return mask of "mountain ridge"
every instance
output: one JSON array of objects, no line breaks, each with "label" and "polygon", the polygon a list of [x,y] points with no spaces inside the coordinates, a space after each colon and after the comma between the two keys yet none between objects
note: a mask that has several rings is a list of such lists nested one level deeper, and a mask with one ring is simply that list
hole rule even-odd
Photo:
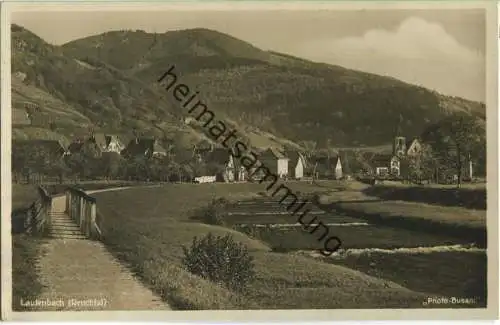
[{"label": "mountain ridge", "polygon": [[[23,90],[14,84],[13,109],[23,111],[21,98],[30,98],[35,88],[63,103],[89,119],[88,128],[97,128],[103,131],[130,135],[132,128],[166,139],[183,138],[183,146],[188,146],[206,137],[196,129],[184,123],[182,108],[154,83],[173,62],[176,66],[180,78],[192,88],[198,89],[206,104],[224,119],[232,121],[251,140],[263,134],[269,134],[264,144],[256,143],[258,147],[275,144],[295,146],[304,141],[313,141],[322,147],[328,139],[335,146],[376,146],[391,143],[394,127],[402,120],[408,137],[417,136],[430,124],[454,112],[463,111],[484,117],[484,104],[444,95],[396,79],[311,61],[280,53],[261,50],[251,44],[217,31],[201,28],[154,34],[141,31],[113,31],[72,41],[59,46],[50,45],[34,34],[20,26],[12,25],[13,48],[12,71],[28,89]],[[59,119],[52,131],[69,139],[76,135],[63,127],[70,122]],[[269,140],[273,134],[277,141]]]}]

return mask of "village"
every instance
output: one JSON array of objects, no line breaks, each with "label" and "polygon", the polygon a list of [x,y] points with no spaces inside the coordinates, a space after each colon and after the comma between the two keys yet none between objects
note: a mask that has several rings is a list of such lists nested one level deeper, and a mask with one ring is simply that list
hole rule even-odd
[{"label": "village", "polygon": [[[62,182],[67,179],[116,179],[171,182],[193,182],[197,183],[218,182],[234,183],[258,180],[260,175],[253,175],[252,170],[247,171],[233,154],[230,149],[205,141],[188,149],[177,149],[174,144],[167,150],[161,145],[159,140],[153,137],[135,136],[126,144],[116,135],[90,132],[87,137],[77,138],[66,147],[61,141],[51,140],[14,140],[12,144],[14,181],[18,182],[35,183],[51,181]],[[365,178],[376,180],[388,179],[402,182],[429,183],[433,180],[448,183],[457,181],[457,173],[439,179],[431,166],[424,166],[428,148],[417,137],[410,140],[398,134],[393,140],[392,153],[362,152],[358,154],[346,151],[318,150],[312,152],[303,150],[275,148],[267,148],[259,150],[259,160],[274,174],[285,180],[303,180],[322,179],[345,180]],[[474,177],[472,158],[462,168],[462,181],[472,181]]]},{"label": "village", "polygon": [[[93,12],[78,12],[68,21],[68,12],[37,12],[26,18],[13,15],[11,29],[11,115],[6,117],[11,126],[10,189],[3,195],[10,218],[11,253],[6,264],[12,277],[12,311],[249,310],[307,310],[315,312],[330,310],[467,308],[484,309],[491,306],[490,274],[491,223],[487,185],[486,106],[482,83],[475,90],[441,69],[449,63],[450,73],[469,69],[476,75],[482,65],[466,61],[453,65],[454,46],[442,52],[418,45],[438,35],[436,27],[451,21],[480,23],[482,19],[450,16],[438,26],[417,10],[412,17],[375,13],[373,19],[343,10],[326,17],[324,11],[277,21],[275,10],[268,13],[274,27],[282,24],[283,34],[267,44],[298,47],[311,41],[310,52],[328,57],[336,53],[357,64],[353,67],[338,58],[324,59],[267,45],[261,41],[279,28],[256,29],[266,12],[260,10],[244,35],[236,32],[247,16],[219,12],[211,18],[221,26],[215,27],[204,21],[211,13],[200,10],[198,14],[165,10],[154,21],[150,12],[141,24],[150,30],[138,30],[139,13],[130,15],[131,23],[110,27]],[[394,52],[383,71],[373,71],[358,64],[384,65],[374,56],[379,50],[330,51],[333,39],[347,46],[359,31],[360,40],[381,34],[405,41],[391,48],[381,40],[385,52]],[[70,20],[90,30],[57,43],[65,29],[43,30],[56,20],[66,26]],[[409,36],[419,54],[429,52],[435,59],[395,61]],[[426,74],[425,79],[407,81],[397,71],[404,67]],[[459,44],[464,33],[428,45]],[[471,43],[482,38],[480,33],[472,34]],[[185,26],[171,25],[186,20]],[[113,11],[113,18],[125,16]],[[427,34],[419,31],[428,25]]]},{"label": "village", "polygon": [[[14,181],[19,182],[43,182],[49,180],[62,182],[67,178],[76,177],[80,180],[85,179],[127,179],[151,181],[193,182],[197,183],[216,182],[243,182],[257,180],[258,176],[248,172],[227,148],[215,145],[207,141],[194,146],[190,149],[165,149],[157,138],[136,136],[125,145],[117,135],[97,133],[92,133],[87,137],[76,139],[66,147],[61,141],[51,140],[13,140],[12,144]],[[394,140],[392,154],[365,152],[359,158],[347,152],[339,152],[323,151],[309,152],[291,149],[269,148],[259,151],[259,159],[273,173],[283,179],[298,180],[325,179],[346,179],[371,177],[378,180],[388,179],[406,181],[422,167],[410,162],[422,159],[424,145],[417,137],[408,141],[404,136],[396,136]],[[463,180],[470,181],[474,178],[472,158],[464,167]],[[457,181],[456,174],[449,178],[443,181]],[[430,182],[434,175],[428,175],[425,181]],[[422,177],[416,181],[422,183]]]}]

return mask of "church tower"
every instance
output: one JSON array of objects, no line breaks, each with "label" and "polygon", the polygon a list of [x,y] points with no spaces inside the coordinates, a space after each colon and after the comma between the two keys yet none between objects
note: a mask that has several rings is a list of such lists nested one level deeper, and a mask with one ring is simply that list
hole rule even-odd
[{"label": "church tower", "polygon": [[406,149],[407,151],[406,144],[406,138],[402,135],[401,128],[401,124],[403,119],[401,115],[400,114],[399,122],[396,127],[394,140],[393,145],[393,155],[394,155],[401,158],[402,157],[406,154]]},{"label": "church tower", "polygon": [[397,136],[394,138],[393,151],[393,155],[400,157],[403,157],[406,153],[406,138],[402,136]]}]

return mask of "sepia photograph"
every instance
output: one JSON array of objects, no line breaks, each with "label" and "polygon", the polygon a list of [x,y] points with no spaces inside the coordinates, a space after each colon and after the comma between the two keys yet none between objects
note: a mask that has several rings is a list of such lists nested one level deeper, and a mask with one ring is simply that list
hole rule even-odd
[{"label": "sepia photograph", "polygon": [[255,4],[217,3],[170,4],[3,4],[2,15],[2,51],[2,319],[80,319],[84,317],[133,319],[140,310],[165,319],[255,319],[256,311],[268,313],[265,319],[340,319],[441,318],[452,315],[458,319],[498,317],[497,100],[497,8],[490,3],[378,4]]}]

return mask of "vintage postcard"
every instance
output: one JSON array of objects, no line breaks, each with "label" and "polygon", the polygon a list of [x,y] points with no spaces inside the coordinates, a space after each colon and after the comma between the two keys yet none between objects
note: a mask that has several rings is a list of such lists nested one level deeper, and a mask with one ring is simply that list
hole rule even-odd
[{"label": "vintage postcard", "polygon": [[12,320],[145,320],[276,321],[364,319],[491,319],[498,318],[497,67],[497,14],[494,2],[402,2],[308,3],[304,2],[110,3],[3,3],[2,12],[2,318]]}]

